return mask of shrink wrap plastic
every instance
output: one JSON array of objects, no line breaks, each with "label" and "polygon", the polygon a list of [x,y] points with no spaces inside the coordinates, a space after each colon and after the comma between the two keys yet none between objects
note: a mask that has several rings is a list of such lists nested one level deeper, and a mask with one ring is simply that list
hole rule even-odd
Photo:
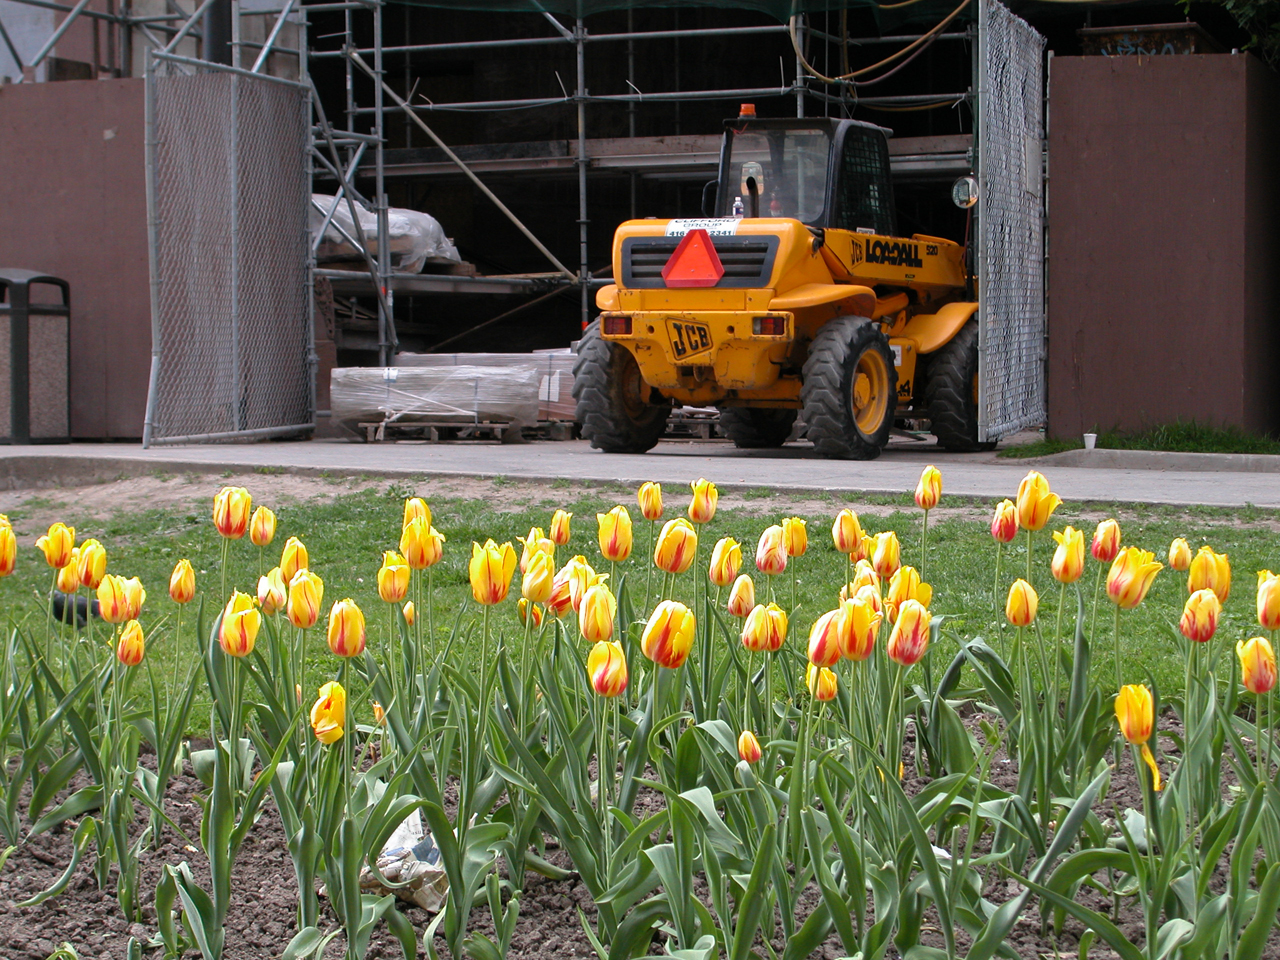
[{"label": "shrink wrap plastic", "polygon": [[538,421],[573,421],[575,417],[575,401],[572,395],[573,371],[576,356],[570,349],[566,349],[526,353],[488,353],[430,354],[400,353],[394,358],[396,366],[402,368],[445,368],[467,365],[479,367],[516,367],[535,371],[537,375]]},{"label": "shrink wrap plastic", "polygon": [[[400,208],[390,208],[388,212],[388,233],[392,267],[399,273],[419,273],[428,259],[441,259],[460,262],[460,256],[438,222],[427,213]],[[309,206],[309,225],[313,245],[330,209],[337,205],[330,225],[325,229],[324,238],[317,252],[317,260],[325,265],[340,261],[360,261],[363,268],[363,257],[333,224],[338,224],[351,237],[364,240],[371,254],[376,256],[378,243],[377,216],[356,201],[355,206],[360,226],[359,233],[353,224],[346,199],[338,200],[332,196],[312,193],[312,202]]]},{"label": "shrink wrap plastic", "polygon": [[538,420],[538,373],[531,367],[461,365],[448,367],[378,367],[334,368],[331,374],[331,414],[333,421],[358,434],[358,424],[371,422],[455,424],[460,425],[483,422],[533,426]]}]

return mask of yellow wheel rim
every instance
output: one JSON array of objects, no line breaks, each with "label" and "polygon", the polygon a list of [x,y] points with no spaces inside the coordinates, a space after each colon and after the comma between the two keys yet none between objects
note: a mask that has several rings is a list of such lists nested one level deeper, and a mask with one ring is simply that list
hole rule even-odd
[{"label": "yellow wheel rim", "polygon": [[889,400],[889,373],[887,364],[879,352],[873,349],[867,349],[859,357],[853,373],[853,382],[851,386],[851,407],[854,420],[860,432],[866,435],[874,434],[881,428],[887,415]]}]

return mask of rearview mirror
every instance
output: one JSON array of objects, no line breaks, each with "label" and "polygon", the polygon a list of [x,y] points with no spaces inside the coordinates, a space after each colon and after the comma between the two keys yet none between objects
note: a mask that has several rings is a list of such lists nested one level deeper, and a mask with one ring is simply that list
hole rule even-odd
[{"label": "rearview mirror", "polygon": [[966,176],[958,179],[954,182],[951,193],[954,204],[961,209],[968,209],[975,205],[978,199],[978,184],[975,178],[971,176]]}]

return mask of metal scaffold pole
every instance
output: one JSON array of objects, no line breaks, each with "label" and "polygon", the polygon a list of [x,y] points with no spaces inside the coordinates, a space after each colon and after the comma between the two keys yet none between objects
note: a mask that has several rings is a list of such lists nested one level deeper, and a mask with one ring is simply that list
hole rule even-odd
[{"label": "metal scaffold pole", "polygon": [[577,81],[577,127],[578,135],[577,154],[579,201],[580,269],[578,280],[581,287],[581,318],[584,329],[589,320],[590,308],[590,296],[588,252],[587,179],[587,156],[585,107],[586,101],[585,68],[585,29],[582,19],[578,18],[575,24],[574,36],[576,47]]}]

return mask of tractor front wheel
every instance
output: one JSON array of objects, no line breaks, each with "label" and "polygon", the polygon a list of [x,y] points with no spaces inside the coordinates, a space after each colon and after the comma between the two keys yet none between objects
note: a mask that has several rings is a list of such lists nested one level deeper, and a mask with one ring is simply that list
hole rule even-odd
[{"label": "tractor front wheel", "polygon": [[784,444],[789,437],[798,412],[794,409],[776,408],[724,407],[720,409],[720,426],[722,431],[738,448],[747,449],[775,448]]},{"label": "tractor front wheel", "polygon": [[888,441],[896,405],[897,375],[888,340],[878,324],[865,317],[840,317],[820,328],[812,343],[803,370],[802,413],[807,429],[807,435],[821,455],[831,458],[866,460],[877,458]]},{"label": "tractor front wheel", "polygon": [[924,387],[924,395],[932,432],[941,446],[950,451],[969,452],[994,449],[996,443],[978,441],[978,347],[979,333],[976,319],[970,319],[948,343],[929,356]]},{"label": "tractor front wheel", "polygon": [[663,434],[671,407],[669,402],[658,404],[649,403],[652,390],[644,380],[632,354],[624,348],[602,339],[597,319],[587,327],[577,347],[578,358],[573,368],[574,380],[572,392],[576,402],[576,417],[581,426],[582,436],[590,441],[593,447],[609,453],[641,453],[653,448]]}]

